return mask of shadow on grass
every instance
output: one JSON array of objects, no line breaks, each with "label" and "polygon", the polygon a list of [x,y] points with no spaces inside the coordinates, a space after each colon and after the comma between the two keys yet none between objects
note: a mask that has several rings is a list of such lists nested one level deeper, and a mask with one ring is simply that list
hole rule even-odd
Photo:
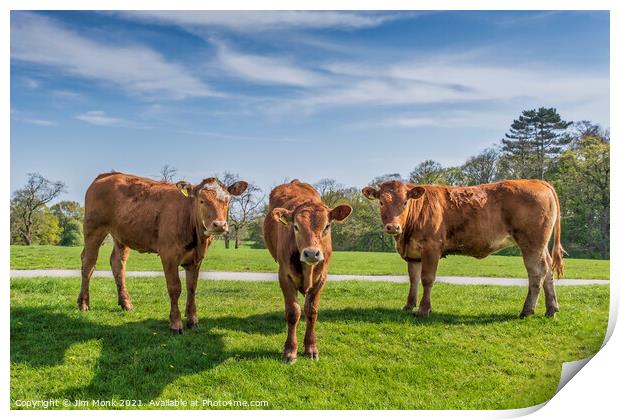
[{"label": "shadow on grass", "polygon": [[[182,376],[194,374],[212,369],[228,359],[243,360],[264,359],[279,360],[282,341],[274,338],[272,351],[231,352],[226,349],[220,330],[237,331],[253,334],[271,335],[284,334],[286,327],[282,312],[272,312],[243,317],[230,316],[226,317],[203,318],[200,330],[187,331],[181,336],[172,336],[167,329],[167,322],[159,319],[150,319],[113,325],[100,324],[87,319],[79,313],[69,314],[56,312],[53,308],[37,307],[11,307],[11,363],[25,363],[33,367],[52,367],[66,364],[66,353],[70,346],[93,340],[99,341],[100,354],[78,355],[82,359],[92,358],[93,368],[86,367],[83,375],[93,376],[88,385],[72,387],[52,397],[74,399],[139,399],[147,402],[158,397],[165,386]],[[427,319],[417,319],[413,313],[393,308],[362,308],[326,309],[319,312],[319,322],[348,322],[377,323],[402,322],[455,324],[486,324],[516,320],[516,315],[511,313],[472,315],[434,313]]]},{"label": "shadow on grass", "polygon": [[[180,377],[212,369],[228,359],[258,359],[263,358],[279,360],[279,346],[274,345],[274,351],[229,352],[225,349],[221,334],[213,332],[213,328],[229,328],[226,321],[220,324],[217,319],[205,319],[200,329],[186,332],[180,336],[170,335],[166,321],[153,319],[116,325],[104,325],[84,319],[81,314],[71,315],[55,312],[53,308],[11,307],[11,363],[24,363],[35,368],[59,366],[67,363],[66,353],[70,346],[93,340],[98,340],[100,351],[98,355],[94,350],[92,355],[76,354],[79,359],[96,359],[89,362],[94,368],[85,367],[83,375],[93,377],[88,385],[63,390],[61,394],[50,396],[54,398],[109,400],[113,398],[120,399],[139,399],[145,402],[158,397],[165,386]],[[67,381],[79,381],[68,377]]]}]

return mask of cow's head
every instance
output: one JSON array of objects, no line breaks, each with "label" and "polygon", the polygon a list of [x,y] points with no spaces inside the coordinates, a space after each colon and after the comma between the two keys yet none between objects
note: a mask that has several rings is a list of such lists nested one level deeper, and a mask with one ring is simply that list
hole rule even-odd
[{"label": "cow's head", "polygon": [[369,187],[363,188],[362,192],[369,200],[379,200],[381,217],[384,227],[385,232],[391,235],[398,235],[402,233],[404,228],[407,216],[408,201],[419,199],[425,192],[424,187],[418,186],[413,186],[397,180],[390,180],[382,183],[379,188]]},{"label": "cow's head", "polygon": [[206,178],[197,186],[185,181],[177,181],[176,185],[179,190],[188,200],[192,200],[192,206],[196,224],[203,230],[206,236],[227,232],[228,228],[227,220],[230,198],[231,196],[237,196],[243,193],[246,189],[248,185],[246,181],[239,181],[227,186],[216,178]]},{"label": "cow's head", "polygon": [[323,204],[315,203],[306,203],[299,206],[292,211],[284,208],[275,208],[272,212],[273,217],[282,224],[293,230],[296,245],[300,255],[301,262],[310,265],[314,265],[322,261],[331,254],[331,227],[332,223],[339,223],[344,221],[352,212],[352,207],[347,204],[340,205],[331,210]]}]

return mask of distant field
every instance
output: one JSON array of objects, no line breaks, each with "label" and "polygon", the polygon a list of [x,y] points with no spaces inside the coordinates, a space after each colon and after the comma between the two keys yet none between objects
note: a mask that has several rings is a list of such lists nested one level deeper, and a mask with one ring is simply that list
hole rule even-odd
[{"label": "distant field", "polygon": [[[558,286],[561,310],[554,320],[544,317],[544,299],[540,299],[536,316],[523,320],[517,319],[526,291],[523,287],[436,285],[433,292],[433,314],[422,320],[400,309],[408,285],[379,282],[328,282],[322,295],[317,332],[321,357],[317,363],[301,356],[294,366],[281,364],[280,355],[286,334],[281,293],[276,283],[227,281],[200,282],[196,301],[201,328],[175,337],[168,332],[169,302],[163,278],[128,279],[128,288],[136,309],[127,313],[117,308],[115,282],[96,278],[91,285],[91,311],[81,314],[74,305],[81,282],[76,278],[11,279],[10,354],[10,405],[17,409],[15,400],[138,400],[143,408],[154,408],[149,401],[158,399],[267,401],[270,409],[502,409],[526,407],[544,402],[555,394],[563,362],[586,358],[599,350],[607,328],[609,286]],[[301,348],[305,324],[302,319],[298,333]]]},{"label": "distant field", "polygon": [[[457,256],[450,256],[440,261],[438,274],[445,276],[503,277],[527,277],[521,256],[491,256],[481,260],[469,257]],[[225,249],[222,241],[216,241],[209,251],[201,269],[209,271],[272,272],[277,271],[277,265],[265,249],[242,248],[238,249]],[[406,263],[394,252],[334,252],[329,270],[333,274],[360,274],[377,275],[406,274]],[[80,269],[80,247],[40,246],[11,246],[11,269],[45,269],[49,268],[70,269]],[[565,259],[565,277],[575,279],[609,279],[609,260]],[[127,269],[131,271],[162,271],[161,264],[157,254],[143,254],[133,251],[129,256]],[[97,269],[109,270],[109,256],[111,252],[111,246],[105,244],[100,251]]]}]

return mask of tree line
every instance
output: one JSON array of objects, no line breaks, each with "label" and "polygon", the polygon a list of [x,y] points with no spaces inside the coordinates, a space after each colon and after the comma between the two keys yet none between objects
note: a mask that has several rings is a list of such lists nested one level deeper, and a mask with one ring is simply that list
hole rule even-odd
[{"label": "tree line", "polygon": [[[545,179],[554,185],[560,198],[562,210],[562,242],[570,257],[609,259],[610,217],[610,140],[608,131],[588,121],[571,122],[563,120],[555,108],[541,108],[523,111],[511,124],[508,131],[496,146],[485,149],[467,159],[461,166],[444,167],[433,159],[420,162],[409,174],[391,173],[375,177],[369,184],[377,185],[386,180],[398,179],[418,184],[437,184],[467,186],[494,182],[505,179]],[[82,243],[81,225],[83,210],[78,202],[62,201],[49,207],[47,205],[66,190],[63,182],[52,182],[37,174],[29,174],[26,185],[13,193],[11,204],[11,244],[46,244],[76,246]],[[354,210],[347,223],[335,225],[332,234],[334,249],[358,251],[390,251],[394,250],[392,237],[384,234],[376,203],[366,199],[359,188],[345,186],[332,179],[321,179],[314,184],[328,206],[332,207],[344,202],[350,203]],[[262,221],[267,210],[266,195],[257,185],[251,183],[245,193],[231,200],[229,215],[230,231],[221,237],[227,247],[239,247],[243,240],[252,247],[262,248]],[[170,182],[176,181],[176,169],[166,165],[160,171],[160,179]],[[237,174],[225,173],[219,178],[227,185],[241,179]]]}]

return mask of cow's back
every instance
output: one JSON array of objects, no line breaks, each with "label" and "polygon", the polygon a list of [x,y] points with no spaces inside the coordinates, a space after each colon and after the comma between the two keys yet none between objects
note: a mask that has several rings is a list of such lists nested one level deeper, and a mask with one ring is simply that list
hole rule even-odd
[{"label": "cow's back", "polygon": [[134,249],[157,252],[158,242],[164,240],[174,240],[176,235],[185,233],[178,229],[189,216],[189,205],[173,184],[166,183],[121,173],[106,173],[98,176],[89,187],[86,193],[84,223],[85,231],[100,228],[106,228],[115,238]]},{"label": "cow's back", "polygon": [[549,232],[555,221],[558,210],[556,203],[556,196],[552,186],[545,181],[535,180],[508,180],[499,182],[470,187],[441,187],[444,191],[445,202],[442,203],[441,226],[438,231],[446,253],[460,253],[478,257],[482,257],[508,246],[520,237],[536,237],[540,234]]}]

